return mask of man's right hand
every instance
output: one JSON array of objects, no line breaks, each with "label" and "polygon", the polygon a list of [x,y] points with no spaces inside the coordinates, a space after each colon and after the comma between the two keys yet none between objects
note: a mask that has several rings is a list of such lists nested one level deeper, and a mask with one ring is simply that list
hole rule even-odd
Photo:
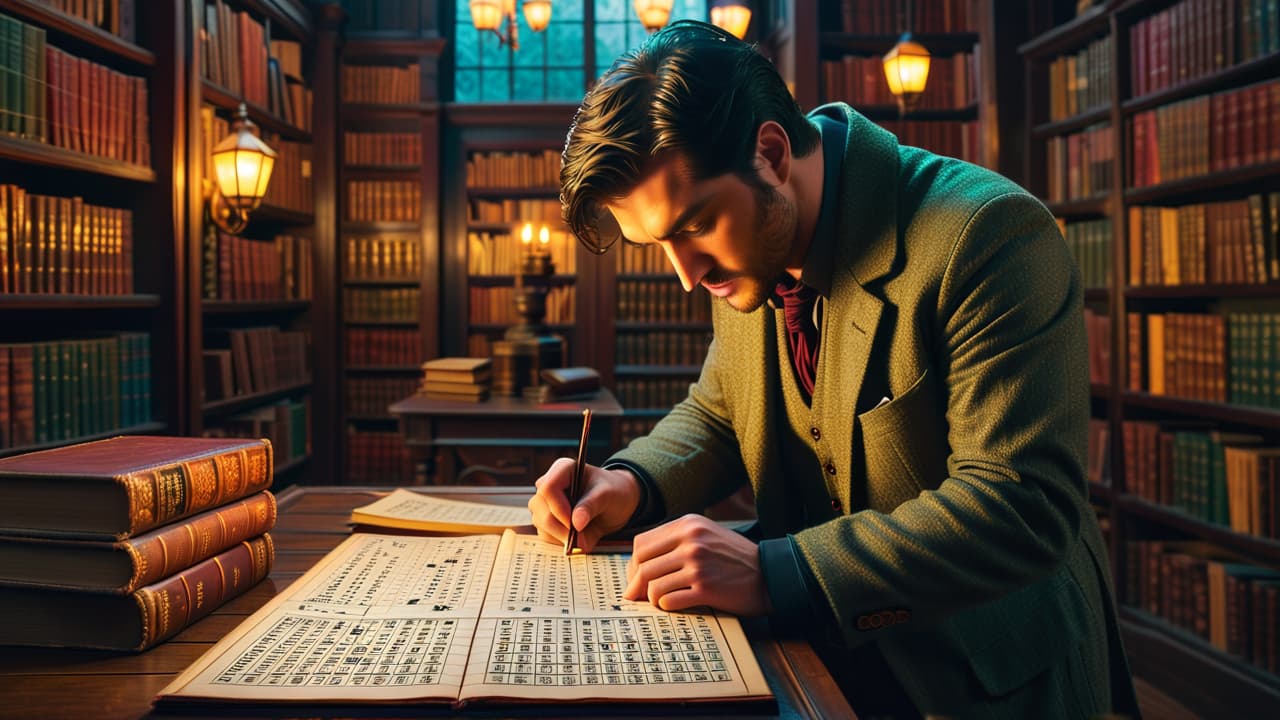
[{"label": "man's right hand", "polygon": [[578,531],[577,545],[584,551],[591,551],[603,536],[623,528],[638,507],[641,495],[639,482],[632,473],[624,469],[605,470],[588,464],[584,471],[582,496],[576,506],[570,507],[568,492],[572,479],[574,460],[570,458],[559,458],[535,483],[536,492],[527,504],[541,539],[563,545],[571,520]]}]

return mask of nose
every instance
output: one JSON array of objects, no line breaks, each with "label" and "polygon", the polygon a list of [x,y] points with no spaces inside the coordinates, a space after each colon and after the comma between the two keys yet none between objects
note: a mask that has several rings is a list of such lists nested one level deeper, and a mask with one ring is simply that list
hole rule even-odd
[{"label": "nose", "polygon": [[660,241],[660,245],[676,273],[685,292],[691,292],[710,269],[711,265],[708,258],[685,244],[678,245],[669,241]]}]

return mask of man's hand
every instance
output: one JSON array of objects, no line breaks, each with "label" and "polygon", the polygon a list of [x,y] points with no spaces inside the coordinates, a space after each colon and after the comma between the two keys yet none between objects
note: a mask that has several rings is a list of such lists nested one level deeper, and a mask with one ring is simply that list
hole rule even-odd
[{"label": "man's hand", "polygon": [[549,542],[563,544],[568,533],[568,526],[571,519],[578,531],[577,545],[584,551],[591,551],[603,536],[623,528],[634,513],[640,501],[640,483],[630,472],[623,469],[606,470],[586,464],[583,477],[583,494],[576,506],[570,507],[567,495],[572,479],[574,460],[560,457],[535,483],[536,492],[528,503],[539,537]]},{"label": "man's hand", "polygon": [[623,595],[625,599],[637,601],[646,599],[656,607],[669,611],[705,606],[743,616],[754,616],[769,613],[770,606],[759,561],[758,548],[755,543],[701,515],[690,514],[638,535],[634,539],[633,553],[628,565],[628,585]]}]

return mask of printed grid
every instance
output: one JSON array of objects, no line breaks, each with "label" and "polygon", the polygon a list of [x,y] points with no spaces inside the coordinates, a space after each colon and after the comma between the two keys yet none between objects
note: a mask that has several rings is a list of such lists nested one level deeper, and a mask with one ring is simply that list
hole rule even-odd
[{"label": "printed grid", "polygon": [[351,620],[292,615],[283,617],[213,680],[218,685],[258,686],[322,686],[435,685],[439,683],[444,661],[456,631],[456,621],[452,619],[407,619]]},{"label": "printed grid", "polygon": [[485,682],[498,685],[637,685],[733,682],[710,622],[706,617],[672,616],[643,616],[612,618],[497,618],[493,642],[490,649]]}]

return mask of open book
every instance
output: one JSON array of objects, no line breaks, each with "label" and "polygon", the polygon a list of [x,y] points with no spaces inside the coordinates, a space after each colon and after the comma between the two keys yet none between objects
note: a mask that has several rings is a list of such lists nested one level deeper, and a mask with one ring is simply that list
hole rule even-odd
[{"label": "open book", "polygon": [[375,502],[353,509],[351,519],[354,524],[423,531],[459,533],[489,533],[500,534],[506,529],[532,525],[532,515],[526,506],[510,506],[450,499],[421,494],[400,488]]},{"label": "open book", "polygon": [[737,618],[716,613],[667,613],[647,603],[624,601],[626,554],[564,554],[561,547],[509,530],[503,534],[442,537],[353,534],[301,578],[222,639],[156,696],[158,706],[240,702],[249,705],[418,703],[460,706],[478,703],[735,703],[755,703],[754,711],[776,711],[776,703]]}]

